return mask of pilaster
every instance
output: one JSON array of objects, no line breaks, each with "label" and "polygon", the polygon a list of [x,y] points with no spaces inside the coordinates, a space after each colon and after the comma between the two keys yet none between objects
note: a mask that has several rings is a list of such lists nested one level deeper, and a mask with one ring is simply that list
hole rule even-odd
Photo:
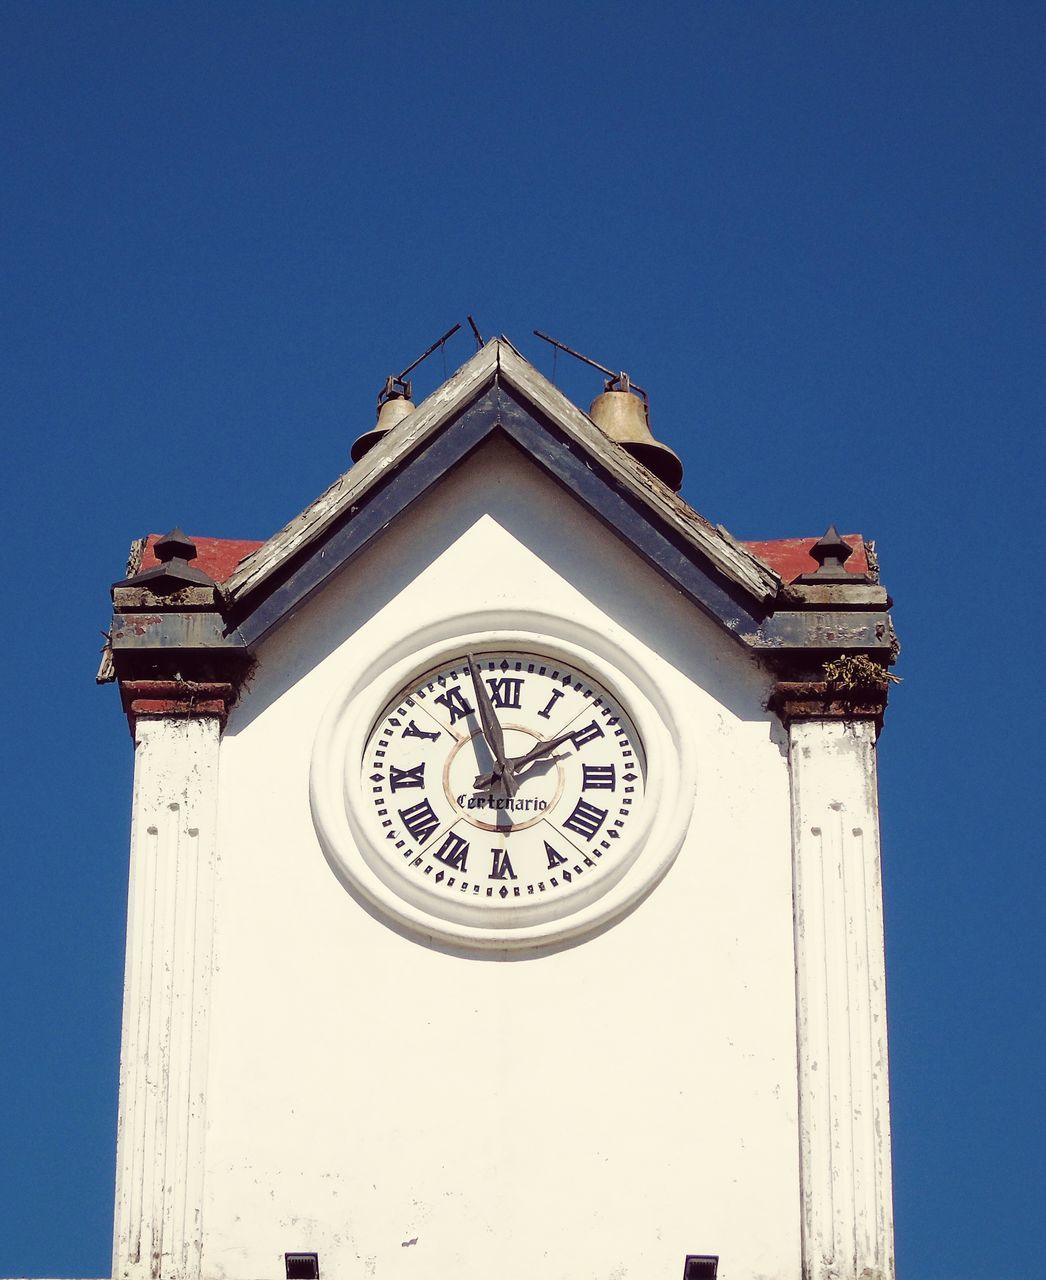
[{"label": "pilaster", "polygon": [[794,718],[789,723],[793,827],[793,871],[803,1248],[803,1280],[892,1280],[894,1270],[884,948],[876,780],[874,719]]},{"label": "pilaster", "polygon": [[213,899],[220,716],[196,706],[194,714],[138,715],[133,719],[136,745],[118,1131],[113,1280],[195,1280],[200,1274],[204,1119],[213,919]]}]

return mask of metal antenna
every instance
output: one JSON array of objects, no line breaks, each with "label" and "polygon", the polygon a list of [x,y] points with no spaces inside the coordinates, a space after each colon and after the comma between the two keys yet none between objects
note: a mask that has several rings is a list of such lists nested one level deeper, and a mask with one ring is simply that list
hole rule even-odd
[{"label": "metal antenna", "polygon": [[603,373],[607,377],[606,390],[621,390],[635,392],[644,402],[648,401],[647,391],[631,380],[626,372],[617,372],[575,350],[563,343],[536,329],[533,334],[558,349]]},{"label": "metal antenna", "polygon": [[477,349],[482,349],[484,343],[477,325],[471,313],[467,319],[477,344]]},{"label": "metal antenna", "polygon": [[457,323],[430,346],[398,375],[387,378],[385,385],[378,397],[378,408],[387,400],[395,396],[400,396],[406,399],[412,399],[412,389],[411,384],[407,379],[410,373],[436,350],[442,346],[461,328],[461,324]]}]

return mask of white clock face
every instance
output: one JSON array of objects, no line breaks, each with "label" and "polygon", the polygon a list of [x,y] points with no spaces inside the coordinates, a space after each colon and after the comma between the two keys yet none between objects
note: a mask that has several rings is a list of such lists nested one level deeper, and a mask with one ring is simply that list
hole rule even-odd
[{"label": "white clock face", "polygon": [[503,649],[458,654],[410,681],[378,716],[367,738],[360,767],[362,810],[357,819],[368,835],[377,874],[436,915],[506,928],[563,915],[594,900],[627,870],[631,832],[639,827],[646,785],[646,757],[638,733],[620,701],[577,666],[543,653]]}]

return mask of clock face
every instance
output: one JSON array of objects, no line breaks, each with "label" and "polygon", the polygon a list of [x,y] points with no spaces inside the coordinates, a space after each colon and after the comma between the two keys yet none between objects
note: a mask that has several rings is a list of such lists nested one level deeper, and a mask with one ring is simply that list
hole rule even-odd
[{"label": "clock face", "polygon": [[646,781],[646,752],[632,721],[617,697],[578,666],[538,652],[503,649],[457,654],[410,681],[376,718],[362,752],[359,824],[369,837],[372,864],[383,880],[439,916],[507,928],[562,915],[593,900],[621,877],[628,865],[631,832],[640,828]]}]

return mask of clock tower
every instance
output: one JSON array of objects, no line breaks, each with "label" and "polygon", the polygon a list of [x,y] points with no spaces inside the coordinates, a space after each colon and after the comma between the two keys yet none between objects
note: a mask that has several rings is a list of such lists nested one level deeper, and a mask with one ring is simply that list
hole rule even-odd
[{"label": "clock tower", "polygon": [[404,383],[389,386],[376,429],[357,442],[355,465],[265,544],[171,534],[135,543],[127,576],[117,583],[105,676],[117,680],[135,744],[135,771],[113,1280],[407,1280],[428,1275],[518,1279],[888,1280],[893,1274],[885,997],[875,755],[896,644],[872,548],[858,535],[741,543],[679,499],[680,461],[648,433],[644,407],[622,376],[584,414],[502,338],[491,341],[416,408]]}]

